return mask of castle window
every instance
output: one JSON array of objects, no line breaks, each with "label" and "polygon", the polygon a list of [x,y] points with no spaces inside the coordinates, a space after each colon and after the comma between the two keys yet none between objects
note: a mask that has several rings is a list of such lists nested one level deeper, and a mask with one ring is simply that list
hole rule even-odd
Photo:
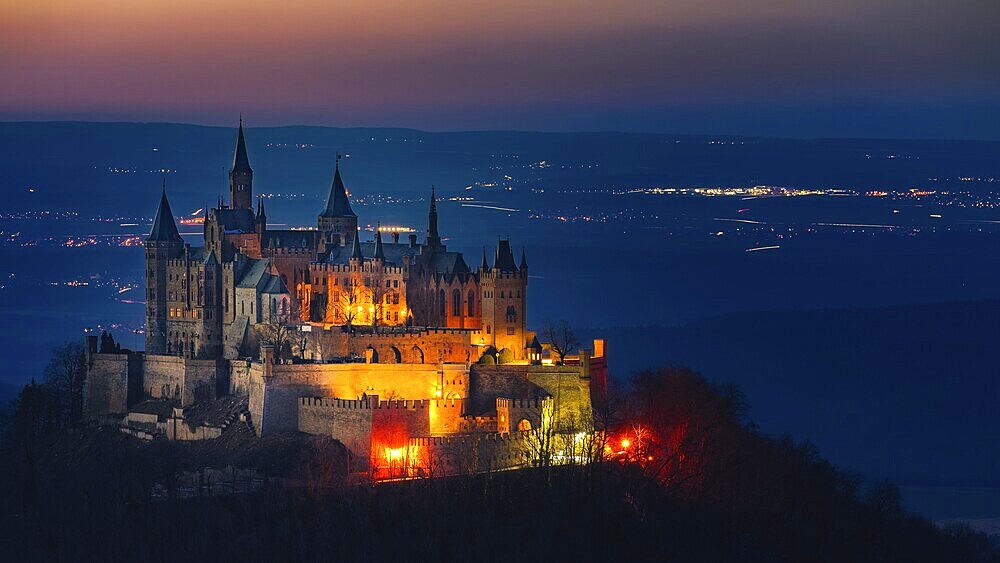
[{"label": "castle window", "polygon": [[530,431],[532,428],[531,422],[526,419],[522,419],[517,426],[517,430],[521,432]]},{"label": "castle window", "polygon": [[467,303],[467,316],[474,316],[475,304],[475,293],[473,290],[469,290],[468,294]]},{"label": "castle window", "polygon": [[488,323],[486,326],[486,333],[489,334],[491,333],[491,327]]},{"label": "castle window", "polygon": [[393,286],[394,288],[398,288],[399,286],[399,280],[393,280]]},{"label": "castle window", "polygon": [[462,312],[462,306],[461,293],[458,289],[454,289],[452,295],[452,314],[455,316],[460,316]]},{"label": "castle window", "polygon": [[399,304],[399,295],[398,293],[394,293],[392,297],[394,298],[392,300],[393,304]]},{"label": "castle window", "polygon": [[439,312],[442,317],[446,315],[446,295],[444,290],[440,289],[438,293]]},{"label": "castle window", "polygon": [[503,291],[501,291],[500,293],[500,297],[502,300],[505,296]]},{"label": "castle window", "polygon": [[513,326],[508,326],[507,329],[507,335],[514,335],[515,333],[515,327]]},{"label": "castle window", "polygon": [[512,323],[517,321],[517,313],[515,307],[512,305],[507,307],[506,314],[506,318],[507,322]]}]

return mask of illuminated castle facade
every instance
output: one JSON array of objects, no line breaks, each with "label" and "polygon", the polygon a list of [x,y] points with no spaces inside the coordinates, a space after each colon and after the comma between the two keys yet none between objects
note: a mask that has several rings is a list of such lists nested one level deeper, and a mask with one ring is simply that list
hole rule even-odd
[{"label": "illuminated castle facade", "polygon": [[484,251],[479,267],[471,269],[461,253],[448,250],[439,233],[436,199],[432,188],[424,241],[412,234],[402,243],[395,232],[387,241],[377,229],[372,240],[362,242],[338,161],[325,207],[318,215],[315,229],[277,230],[269,228],[262,199],[253,205],[253,176],[241,123],[231,170],[229,204],[220,203],[205,214],[203,247],[186,244],[180,236],[164,189],[146,245],[146,351],[125,351],[108,336],[87,338],[86,416],[119,422],[123,431],[142,437],[187,440],[216,438],[231,424],[245,424],[258,436],[297,432],[331,436],[345,445],[353,461],[352,471],[369,471],[373,477],[415,476],[523,466],[554,457],[538,448],[562,444],[562,459],[570,459],[593,428],[592,395],[603,395],[606,383],[605,342],[598,340],[587,350],[555,360],[543,357],[545,347],[525,325],[528,268],[523,251],[518,264],[508,241],[499,240],[491,264]]},{"label": "illuminated castle facade", "polygon": [[[479,353],[507,351],[515,359],[529,358],[534,340],[525,325],[528,267],[523,250],[518,265],[508,240],[499,240],[491,266],[484,251],[479,267],[471,269],[461,253],[448,250],[438,231],[438,211],[432,187],[425,239],[419,243],[414,233],[401,243],[397,232],[387,241],[377,229],[372,241],[361,242],[355,215],[337,162],[325,208],[318,215],[315,230],[269,230],[263,199],[253,206],[253,175],[241,122],[229,178],[229,201],[207,211],[204,223],[204,247],[185,245],[179,234],[164,190],[146,247],[147,307],[146,351],[152,353],[204,359],[255,356],[255,326],[280,320],[305,322],[319,327],[347,326],[354,328],[429,327],[467,330]],[[327,349],[326,356],[349,355],[352,349]]]}]

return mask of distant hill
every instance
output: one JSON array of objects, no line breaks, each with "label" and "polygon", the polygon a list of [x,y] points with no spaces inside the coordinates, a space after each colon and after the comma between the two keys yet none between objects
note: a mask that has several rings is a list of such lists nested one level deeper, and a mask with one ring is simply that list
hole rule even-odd
[{"label": "distant hill", "polygon": [[[433,182],[445,195],[456,194],[471,186],[485,190],[580,189],[660,185],[693,186],[773,184],[790,186],[907,188],[932,184],[946,188],[959,178],[1000,178],[1000,142],[958,141],[780,139],[621,133],[464,132],[446,133],[400,129],[291,126],[248,129],[247,138],[258,193],[298,193],[319,201],[330,181],[335,153],[349,154],[347,178],[354,195],[424,193]],[[90,212],[109,209],[147,212],[164,176],[183,208],[213,204],[225,185],[236,133],[232,128],[158,123],[0,122],[0,173],[5,209],[65,207]],[[965,190],[989,185],[974,180],[960,183]]]}]

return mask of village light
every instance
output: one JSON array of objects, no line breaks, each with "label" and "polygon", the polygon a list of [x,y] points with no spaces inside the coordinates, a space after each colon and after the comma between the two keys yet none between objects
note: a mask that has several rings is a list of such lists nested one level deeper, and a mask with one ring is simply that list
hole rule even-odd
[{"label": "village light", "polygon": [[621,441],[621,445],[622,449],[628,449],[631,444],[630,440],[626,439],[622,439]]}]

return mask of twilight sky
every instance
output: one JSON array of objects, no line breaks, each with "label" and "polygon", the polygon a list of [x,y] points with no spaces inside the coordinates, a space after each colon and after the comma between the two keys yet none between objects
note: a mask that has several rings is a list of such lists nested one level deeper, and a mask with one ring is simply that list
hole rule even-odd
[{"label": "twilight sky", "polygon": [[1000,0],[676,0],[644,1],[565,0],[450,1],[301,0],[282,2],[251,0],[30,0],[0,0],[0,120],[51,119],[170,121],[231,125],[241,110],[251,126],[301,123],[343,126],[401,126],[435,130],[474,129],[617,130],[805,136],[880,136],[1000,139]]}]

